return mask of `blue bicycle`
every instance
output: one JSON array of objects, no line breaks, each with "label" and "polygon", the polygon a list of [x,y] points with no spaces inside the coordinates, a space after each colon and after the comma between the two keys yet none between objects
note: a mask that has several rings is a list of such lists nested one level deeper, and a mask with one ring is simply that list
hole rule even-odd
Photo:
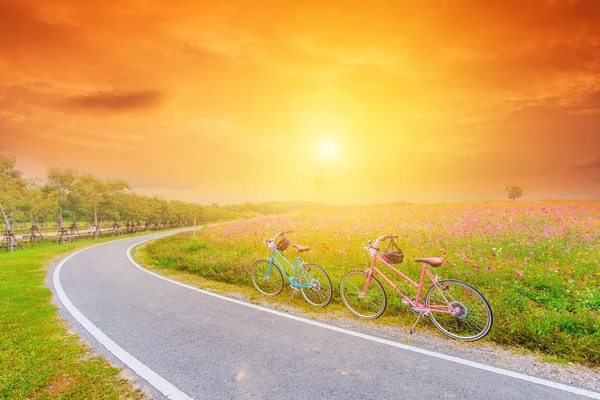
[{"label": "blue bicycle", "polygon": [[[264,241],[271,250],[271,254],[268,259],[255,262],[251,269],[251,277],[253,285],[260,293],[270,296],[275,296],[282,292],[284,283],[283,276],[287,279],[294,291],[300,290],[304,298],[309,304],[320,307],[325,307],[332,299],[332,286],[330,278],[323,268],[316,264],[304,263],[299,257],[299,253],[307,252],[310,248],[306,246],[293,245],[297,252],[295,263],[290,263],[282,252],[292,244],[285,235],[292,231],[283,231],[278,233],[272,238]],[[280,241],[276,244],[277,237],[281,237]],[[288,273],[287,268],[293,272]]]}]

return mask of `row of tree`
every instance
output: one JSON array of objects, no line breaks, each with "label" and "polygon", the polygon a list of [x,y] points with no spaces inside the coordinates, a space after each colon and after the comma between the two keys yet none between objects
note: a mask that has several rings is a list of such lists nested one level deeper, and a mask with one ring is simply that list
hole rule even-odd
[{"label": "row of tree", "polygon": [[117,223],[131,225],[150,225],[173,226],[190,225],[195,221],[202,223],[249,217],[253,215],[275,213],[287,211],[285,207],[267,203],[259,204],[249,203],[221,207],[216,204],[206,206],[174,200],[167,200],[159,196],[143,196],[132,192],[130,183],[117,179],[102,180],[91,174],[82,174],[71,168],[49,167],[44,179],[25,179],[16,167],[16,158],[12,156],[0,155],[0,210],[6,230],[6,236],[10,236],[16,221],[26,221],[36,227],[42,221],[55,223],[58,231],[64,229],[65,218],[70,219],[71,224],[81,221],[86,221],[97,227],[103,222]]}]

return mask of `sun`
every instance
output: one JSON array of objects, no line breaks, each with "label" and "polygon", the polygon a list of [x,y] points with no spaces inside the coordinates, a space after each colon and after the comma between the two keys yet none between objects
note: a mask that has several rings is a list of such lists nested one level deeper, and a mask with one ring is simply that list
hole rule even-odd
[{"label": "sun", "polygon": [[333,139],[329,138],[323,138],[317,141],[316,150],[317,155],[321,160],[326,161],[334,161],[338,159],[340,155],[341,151],[340,147],[338,142]]}]

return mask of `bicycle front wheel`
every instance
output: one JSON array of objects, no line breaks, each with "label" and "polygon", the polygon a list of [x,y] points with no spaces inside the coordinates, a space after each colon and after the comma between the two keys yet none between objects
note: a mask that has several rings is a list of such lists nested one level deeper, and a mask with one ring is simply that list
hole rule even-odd
[{"label": "bicycle front wheel", "polygon": [[304,298],[309,304],[320,307],[324,307],[329,304],[332,297],[332,285],[329,277],[323,268],[315,264],[305,264],[299,272],[299,276],[298,277],[301,291]]},{"label": "bicycle front wheel", "polygon": [[493,316],[491,308],[488,302],[482,294],[472,286],[464,282],[456,280],[444,280],[430,288],[426,296],[426,306],[434,308],[429,315],[432,322],[440,331],[451,338],[463,341],[476,341],[487,335],[491,329],[493,321]]},{"label": "bicycle front wheel", "polygon": [[279,268],[273,263],[270,264],[268,260],[259,260],[251,267],[251,279],[254,286],[260,293],[269,296],[276,296],[282,291],[284,282],[283,280],[283,276]]},{"label": "bicycle front wheel", "polygon": [[357,271],[351,271],[344,275],[340,282],[340,294],[343,302],[346,307],[351,313],[360,318],[367,319],[374,319],[380,316],[385,310],[387,302],[386,294],[382,285],[373,275],[370,284],[362,297],[361,294],[365,288],[368,276],[368,272],[355,270]]}]

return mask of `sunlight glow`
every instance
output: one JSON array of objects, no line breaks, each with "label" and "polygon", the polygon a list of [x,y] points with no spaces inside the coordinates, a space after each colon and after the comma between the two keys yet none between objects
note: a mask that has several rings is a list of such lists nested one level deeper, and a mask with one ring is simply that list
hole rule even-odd
[{"label": "sunlight glow", "polygon": [[339,144],[335,140],[328,138],[322,138],[317,144],[317,154],[320,159],[326,161],[333,161],[338,159],[340,155],[341,151]]}]

